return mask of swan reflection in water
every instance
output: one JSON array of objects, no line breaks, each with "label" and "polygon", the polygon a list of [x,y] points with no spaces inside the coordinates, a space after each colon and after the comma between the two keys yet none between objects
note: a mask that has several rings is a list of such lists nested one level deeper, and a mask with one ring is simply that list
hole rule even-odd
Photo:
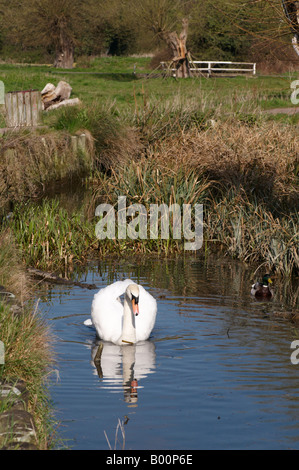
[{"label": "swan reflection in water", "polygon": [[155,350],[155,345],[150,341],[144,341],[130,345],[122,346],[107,342],[98,340],[92,344],[91,352],[92,364],[95,368],[95,372],[103,382],[103,388],[110,389],[113,393],[123,388],[125,402],[132,406],[137,405],[138,397],[138,389],[142,388],[139,382],[150,374],[155,372],[155,361],[156,357]]}]

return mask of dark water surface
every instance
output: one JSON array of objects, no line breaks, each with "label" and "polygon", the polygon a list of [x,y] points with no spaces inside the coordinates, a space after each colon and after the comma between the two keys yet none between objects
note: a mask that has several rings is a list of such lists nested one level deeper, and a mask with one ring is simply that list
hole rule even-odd
[{"label": "dark water surface", "polygon": [[[126,261],[92,264],[80,280],[95,283],[100,288],[112,282],[129,277],[144,286],[158,300],[158,316],[150,340],[140,345],[121,347],[106,343],[103,348],[101,367],[96,368],[92,359],[99,345],[94,329],[84,326],[83,321],[90,317],[90,308],[95,291],[77,287],[51,286],[47,292],[42,292],[40,305],[57,337],[56,350],[58,358],[59,381],[51,383],[50,392],[60,424],[59,433],[71,449],[109,449],[106,434],[113,449],[118,419],[123,423],[125,443],[119,429],[117,449],[124,445],[126,450],[149,449],[299,449],[299,366],[291,363],[291,342],[299,337],[297,326],[290,319],[290,311],[294,312],[298,301],[298,286],[286,285],[277,279],[275,283],[276,296],[272,302],[258,303],[250,295],[251,277],[242,265],[226,260],[206,262],[194,259]],[[131,388],[131,380],[136,379],[135,389]]]}]

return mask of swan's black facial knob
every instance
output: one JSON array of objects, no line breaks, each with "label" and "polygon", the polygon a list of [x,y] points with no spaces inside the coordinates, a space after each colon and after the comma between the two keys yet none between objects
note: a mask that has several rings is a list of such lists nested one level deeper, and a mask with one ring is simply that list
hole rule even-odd
[{"label": "swan's black facial knob", "polygon": [[139,297],[132,294],[132,304],[133,314],[136,316],[138,316],[139,312],[139,307],[138,305],[139,301]]}]

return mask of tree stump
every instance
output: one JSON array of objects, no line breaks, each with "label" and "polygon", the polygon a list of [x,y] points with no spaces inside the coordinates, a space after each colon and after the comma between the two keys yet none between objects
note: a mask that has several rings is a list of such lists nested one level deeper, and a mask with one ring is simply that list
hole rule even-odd
[{"label": "tree stump", "polygon": [[168,46],[172,52],[173,56],[172,61],[175,67],[176,71],[176,78],[183,78],[190,77],[190,70],[187,50],[186,45],[188,30],[188,19],[182,19],[182,30],[179,37],[176,32],[164,32],[163,37]]},{"label": "tree stump", "polygon": [[72,87],[68,83],[64,81],[60,81],[56,87],[52,83],[48,83],[41,92],[41,95],[44,109],[46,110],[49,108],[62,102],[69,101],[70,95],[71,95]]}]

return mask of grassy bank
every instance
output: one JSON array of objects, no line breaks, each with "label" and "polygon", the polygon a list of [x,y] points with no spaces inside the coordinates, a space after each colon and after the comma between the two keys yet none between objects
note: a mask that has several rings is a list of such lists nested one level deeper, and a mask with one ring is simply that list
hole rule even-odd
[{"label": "grassy bank", "polygon": [[4,207],[9,202],[25,200],[29,198],[34,198],[43,193],[46,188],[57,181],[72,181],[89,174],[93,165],[93,155],[92,140],[87,138],[87,151],[76,150],[75,152],[71,144],[71,137],[69,133],[51,130],[50,132],[43,133],[32,131],[24,131],[16,135],[15,133],[5,134],[1,140],[0,155],[0,207]]},{"label": "grassy bank", "polygon": [[[38,312],[37,307],[25,306],[17,314],[12,311],[9,306],[2,303],[0,305],[0,314],[1,332],[0,336],[5,348],[5,364],[0,366],[0,380],[6,382],[13,384],[19,380],[24,381],[28,395],[28,401],[25,405],[25,408],[33,417],[36,429],[36,436],[37,444],[39,449],[49,449],[51,446],[51,442],[54,437],[54,422],[52,414],[52,406],[50,402],[47,390],[47,373],[49,373],[49,367],[52,362],[53,358],[50,351],[51,336],[46,323]],[[1,400],[0,413],[10,410],[14,402],[10,399],[6,401]],[[4,444],[9,445],[9,440]]]},{"label": "grassy bank", "polygon": [[[4,364],[0,364],[0,380],[13,384],[19,380],[24,381],[28,395],[24,404],[25,408],[33,417],[35,423],[37,444],[40,449],[48,449],[51,445],[51,441],[54,435],[54,421],[52,417],[52,411],[47,390],[47,376],[53,366],[53,339],[48,326],[38,310],[38,305],[34,305],[30,300],[33,286],[26,275],[23,263],[20,260],[20,253],[11,230],[4,230],[0,235],[0,284],[5,286],[6,290],[14,294],[15,298],[7,302],[0,294],[0,339],[4,345]],[[9,395],[5,400],[0,400],[0,413],[10,411],[15,404]],[[5,445],[10,443],[9,438]]]}]

